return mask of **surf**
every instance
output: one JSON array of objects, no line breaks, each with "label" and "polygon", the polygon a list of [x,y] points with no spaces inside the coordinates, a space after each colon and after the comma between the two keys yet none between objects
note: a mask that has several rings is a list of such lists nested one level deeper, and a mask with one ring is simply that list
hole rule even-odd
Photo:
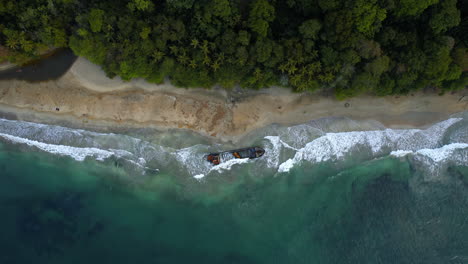
[{"label": "surf", "polygon": [[[131,168],[140,168],[140,174],[149,171],[156,172],[177,169],[184,176],[199,180],[215,174],[233,174],[252,163],[252,168],[256,174],[269,173],[279,175],[288,172],[301,164],[318,164],[330,162],[337,166],[345,164],[347,160],[363,161],[389,156],[397,158],[417,157],[413,161],[427,164],[435,171],[437,166],[448,161],[458,164],[467,163],[468,141],[468,121],[465,112],[451,118],[421,129],[389,129],[376,122],[359,121],[342,118],[325,118],[294,126],[284,126],[272,125],[241,138],[236,144],[221,144],[189,135],[184,136],[188,143],[182,148],[176,139],[181,135],[171,135],[171,132],[152,132],[142,135],[136,132],[132,135],[96,132],[82,129],[75,129],[54,125],[50,125],[14,120],[0,119],[0,139],[11,144],[17,144],[35,151],[41,151],[60,156],[64,156],[80,161],[91,159],[101,162],[112,160]],[[226,161],[226,163],[214,166],[204,159],[207,153],[219,152],[248,145],[258,145],[265,149],[265,155],[254,160],[236,159]]]}]

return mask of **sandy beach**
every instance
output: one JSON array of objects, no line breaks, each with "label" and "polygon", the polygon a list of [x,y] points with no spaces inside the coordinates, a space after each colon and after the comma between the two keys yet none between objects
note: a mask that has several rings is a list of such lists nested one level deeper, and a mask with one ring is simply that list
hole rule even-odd
[{"label": "sandy beach", "polygon": [[451,115],[468,109],[468,93],[466,89],[459,92],[440,96],[432,92],[421,92],[407,96],[377,98],[368,96],[361,96],[340,102],[332,96],[293,93],[284,88],[272,88],[255,91],[238,89],[230,91],[215,88],[211,90],[175,88],[168,83],[161,85],[150,84],[142,80],[123,82],[120,78],[108,79],[100,68],[83,58],[79,58],[63,76],[56,80],[32,83],[18,80],[0,80],[0,111],[4,117],[36,122],[65,124],[77,127],[93,127],[110,130],[119,127],[151,127],[163,129],[172,128],[188,129],[224,141],[234,141],[246,133],[273,123],[289,125],[302,123],[315,119],[332,116],[340,116],[358,120],[376,120],[388,127],[397,128],[422,127],[447,118]]}]

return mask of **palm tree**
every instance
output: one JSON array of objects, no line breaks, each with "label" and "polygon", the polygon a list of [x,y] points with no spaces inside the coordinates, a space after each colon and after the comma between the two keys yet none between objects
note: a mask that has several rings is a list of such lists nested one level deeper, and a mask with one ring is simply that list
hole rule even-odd
[{"label": "palm tree", "polygon": [[6,46],[12,49],[16,49],[18,47],[19,43],[19,41],[13,37],[8,37],[6,41]]},{"label": "palm tree", "polygon": [[294,74],[297,70],[297,66],[296,68],[295,64],[291,65],[290,65],[287,71],[288,71],[289,74]]},{"label": "palm tree", "polygon": [[189,66],[192,68],[196,68],[197,66],[197,65],[194,59],[192,61],[191,59]]},{"label": "palm tree", "polygon": [[211,59],[207,56],[205,56],[203,62],[204,65],[210,65],[211,61]]},{"label": "palm tree", "polygon": [[201,48],[201,49],[205,55],[209,53],[208,42],[207,40],[204,40],[202,45]]},{"label": "palm tree", "polygon": [[333,82],[334,76],[331,72],[327,72],[327,73],[322,74],[318,76],[319,80],[320,80],[326,83],[330,83],[332,80]]},{"label": "palm tree", "polygon": [[178,47],[176,46],[170,46],[171,53],[174,55],[177,55],[178,51]]},{"label": "palm tree", "polygon": [[255,68],[254,73],[254,77],[256,80],[260,80],[262,77],[262,72],[260,68]]},{"label": "palm tree", "polygon": [[218,61],[215,61],[211,66],[215,72],[219,69],[220,65]]},{"label": "palm tree", "polygon": [[152,58],[153,57],[155,62],[158,62],[162,60],[165,55],[165,53],[161,51],[156,51],[152,54]]},{"label": "palm tree", "polygon": [[178,60],[182,65],[186,65],[188,62],[189,58],[185,55],[181,54],[183,55],[178,56]]},{"label": "palm tree", "polygon": [[192,47],[193,45],[193,48],[197,48],[199,45],[199,41],[196,39],[192,39],[191,44]]},{"label": "palm tree", "polygon": [[218,61],[223,62],[225,58],[225,56],[223,52],[222,52],[218,54],[217,59]]},{"label": "palm tree", "polygon": [[287,69],[288,65],[287,67],[287,64],[281,64],[278,68],[283,74]]}]

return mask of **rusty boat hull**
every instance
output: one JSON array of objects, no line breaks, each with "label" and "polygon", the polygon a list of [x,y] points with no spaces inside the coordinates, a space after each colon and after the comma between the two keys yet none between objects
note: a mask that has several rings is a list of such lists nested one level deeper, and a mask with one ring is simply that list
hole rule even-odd
[{"label": "rusty boat hull", "polygon": [[212,153],[207,154],[204,159],[214,165],[217,165],[228,160],[235,159],[243,159],[247,158],[252,159],[258,158],[264,155],[265,151],[263,148],[256,146],[255,147],[251,147],[232,150],[222,152]]}]

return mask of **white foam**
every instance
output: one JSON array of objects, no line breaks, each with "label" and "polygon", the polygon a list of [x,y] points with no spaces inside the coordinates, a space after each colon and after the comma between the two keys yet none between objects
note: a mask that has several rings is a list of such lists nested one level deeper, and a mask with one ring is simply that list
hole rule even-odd
[{"label": "white foam", "polygon": [[174,153],[176,157],[181,163],[186,164],[193,160],[193,156],[194,152],[195,152],[194,147],[189,147],[187,148],[179,149]]},{"label": "white foam", "polygon": [[412,154],[413,155],[420,155],[430,159],[434,162],[439,162],[443,161],[447,159],[452,155],[454,151],[468,148],[468,144],[464,143],[454,143],[439,147],[441,148],[430,149],[424,148],[426,149],[422,149],[415,151],[405,151],[401,150],[393,151],[389,154],[396,157],[401,157]]},{"label": "white foam", "polygon": [[468,144],[464,143],[451,143],[453,144],[446,145],[440,148],[436,149],[422,149],[417,151],[416,153],[424,156],[429,158],[435,162],[440,162],[446,159],[451,156],[452,153],[456,150],[468,148]]},{"label": "white foam", "polygon": [[265,148],[265,153],[263,157],[265,160],[266,158],[267,167],[272,168],[276,168],[279,166],[281,153],[281,149],[282,147],[296,151],[298,150],[298,149],[291,146],[285,142],[278,136],[265,136],[264,139],[266,139],[271,143],[271,147],[269,146]]},{"label": "white foam", "polygon": [[196,174],[198,175],[194,175],[193,177],[198,180],[200,180],[206,176],[203,174]]},{"label": "white foam", "polygon": [[[309,142],[313,139],[323,135],[324,134],[323,130],[318,127],[311,126],[310,124],[302,124],[289,127],[285,130],[280,132],[281,144],[287,148],[296,150]],[[290,142],[288,143],[285,142]]]},{"label": "white foam", "polygon": [[171,153],[173,155],[180,165],[182,165],[189,174],[193,176],[195,175],[206,174],[209,170],[209,163],[205,161],[204,156],[207,151],[206,150],[208,146],[204,145],[195,145],[193,146],[177,150]]},{"label": "white foam", "polygon": [[62,145],[48,144],[41,142],[36,141],[22,138],[6,134],[0,133],[0,137],[2,137],[7,140],[13,143],[17,143],[24,144],[35,147],[43,151],[58,155],[64,156],[68,156],[78,161],[83,161],[87,157],[92,157],[96,159],[101,161],[115,154],[112,152],[96,148],[84,148],[74,147]]},{"label": "white foam", "polygon": [[282,173],[283,172],[289,172],[292,167],[293,167],[295,163],[293,159],[288,159],[287,161],[281,164],[280,165],[278,169],[278,172]]},{"label": "white foam", "polygon": [[277,145],[280,144],[285,147],[294,150],[298,150],[298,149],[291,146],[282,140],[281,140],[279,136],[266,136],[263,138],[270,140],[273,145]]},{"label": "white foam", "polygon": [[392,156],[397,157],[403,157],[412,153],[413,153],[413,151],[399,150],[395,150],[397,151],[393,151],[389,154]]},{"label": "white foam", "polygon": [[209,171],[209,172],[216,171],[221,172],[225,170],[230,170],[232,166],[236,165],[237,164],[243,164],[249,162],[249,158],[246,158],[242,159],[232,159],[225,162],[221,163],[218,165],[212,167]]},{"label": "white foam", "polygon": [[140,157],[139,159],[138,157],[138,162],[141,166],[145,166],[146,164],[146,160],[144,158]]},{"label": "white foam", "polygon": [[[265,136],[264,146],[266,153],[258,162],[259,168],[263,169],[262,165],[283,172],[287,172],[296,164],[303,161],[318,162],[342,160],[356,153],[367,155],[372,158],[390,154],[401,157],[409,154],[435,162],[440,162],[452,155],[463,143],[455,143],[441,147],[446,141],[459,142],[464,142],[466,137],[461,134],[456,138],[447,138],[446,129],[463,118],[452,118],[436,124],[425,130],[416,129],[398,130],[387,129],[383,130],[344,132],[324,134],[322,130],[311,125],[300,125],[281,130],[274,136]],[[200,144],[177,150],[172,148],[159,146],[130,136],[100,133],[83,130],[19,121],[0,119],[0,136],[12,142],[29,145],[50,153],[71,157],[76,160],[81,161],[88,157],[92,157],[98,160],[103,160],[112,156],[123,158],[136,166],[147,169],[147,164],[166,166],[172,166],[174,161],[197,180],[202,179],[211,172],[223,172],[231,169],[234,165],[247,163],[250,159],[235,159],[227,160],[214,167],[203,158],[211,146]],[[461,160],[458,151],[453,158]],[[331,132],[336,130],[327,129]]]},{"label": "white foam", "polygon": [[[434,148],[439,145],[447,128],[463,118],[452,118],[436,124],[425,130],[415,129],[401,130],[385,129],[387,130],[328,133],[308,143],[302,148],[297,151],[294,157],[281,164],[278,169],[278,172],[287,172],[297,163],[305,160],[310,162],[317,163],[327,161],[335,161],[343,159],[345,156],[350,154],[357,149],[370,151],[372,155],[382,155],[388,153],[393,149],[398,149],[402,151],[414,151],[425,148]],[[403,155],[401,151],[395,154]]]},{"label": "white foam", "polygon": [[269,140],[271,144],[271,148],[269,145],[265,150],[264,158],[266,159],[267,167],[277,167],[279,163],[280,150],[281,146],[280,140],[279,136],[266,136],[265,139]]},{"label": "white foam", "polygon": [[[423,182],[432,181],[443,181],[448,179],[447,174],[442,172],[446,171],[447,167],[451,165],[466,166],[468,163],[468,143],[452,143],[438,148],[429,149],[427,148],[414,151],[392,151],[391,156],[399,157],[408,156],[411,160],[419,169],[427,172],[428,173],[423,173],[417,178]],[[414,184],[413,187],[417,188],[418,184]]]},{"label": "white foam", "polygon": [[205,170],[203,173],[196,174],[192,174],[192,177],[198,180],[202,179],[207,175],[212,172],[217,172],[222,173],[223,171],[227,171],[231,169],[233,165],[239,164],[243,164],[249,162],[249,161],[248,157],[244,159],[234,159],[228,160]]}]

